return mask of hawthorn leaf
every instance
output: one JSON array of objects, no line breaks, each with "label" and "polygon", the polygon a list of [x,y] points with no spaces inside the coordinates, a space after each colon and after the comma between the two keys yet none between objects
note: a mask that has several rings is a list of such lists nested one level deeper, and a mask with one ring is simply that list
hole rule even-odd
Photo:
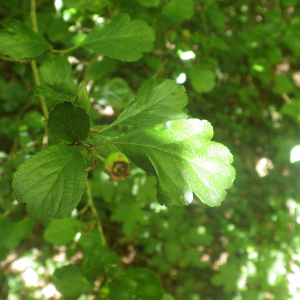
[{"label": "hawthorn leaf", "polygon": [[45,85],[36,85],[34,91],[34,95],[37,96],[47,96],[55,100],[62,101],[67,101],[71,102],[74,101],[74,98],[70,97],[70,96],[58,93],[49,87]]},{"label": "hawthorn leaf", "polygon": [[50,243],[54,245],[64,245],[72,241],[79,230],[75,228],[83,223],[73,218],[66,218],[64,219],[55,219],[51,221],[45,230],[43,236],[46,242]]},{"label": "hawthorn leaf", "polygon": [[174,80],[166,80],[158,86],[157,85],[154,79],[149,79],[142,84],[136,95],[135,99],[119,116],[116,121],[114,121],[113,125],[123,125],[148,126],[154,126],[157,124],[161,124],[173,120],[182,120],[187,118],[186,114],[181,111],[187,104],[187,96],[185,93],[185,87],[178,85]]},{"label": "hawthorn leaf", "polygon": [[123,222],[122,231],[128,236],[133,236],[136,231],[137,233],[138,229],[138,224],[143,224],[145,223],[145,219],[146,213],[141,208],[139,204],[135,203],[118,203],[112,214],[110,218],[112,221],[116,221]]},{"label": "hawthorn leaf", "polygon": [[105,272],[105,267],[109,266],[110,265],[116,264],[120,262],[120,259],[116,253],[108,251],[104,246],[96,245],[92,247],[87,247],[83,249],[83,254],[84,254],[81,266],[81,270],[86,277],[88,278],[92,278],[102,274]]},{"label": "hawthorn leaf", "polygon": [[18,20],[7,20],[3,25],[3,29],[0,30],[0,41],[1,39],[0,48],[0,53],[11,57],[17,59],[29,58],[33,58],[38,56],[45,52],[49,48],[51,48],[51,46],[43,36],[31,30],[22,22]]},{"label": "hawthorn leaf", "polygon": [[68,60],[65,56],[64,56],[51,53],[46,56],[46,58],[42,61],[39,71],[40,69],[41,76],[45,83],[53,85],[59,83],[65,80],[70,73],[71,71],[71,66]]},{"label": "hawthorn leaf", "polygon": [[83,82],[80,86],[78,90],[77,94],[75,98],[74,105],[81,107],[85,109],[87,113],[89,113],[91,105],[91,103],[88,94],[87,88],[85,83]]},{"label": "hawthorn leaf", "polygon": [[172,0],[166,4],[163,8],[162,10],[162,14],[166,16],[173,21],[177,23],[179,23],[183,22],[183,21],[191,18],[194,12],[193,6],[194,4],[193,0]]},{"label": "hawthorn leaf", "polygon": [[87,293],[91,291],[94,285],[83,275],[78,266],[70,264],[63,267],[55,270],[53,275],[54,279],[53,282],[56,287],[65,298],[77,298],[83,293]]},{"label": "hawthorn leaf", "polygon": [[155,37],[154,30],[150,27],[144,21],[139,19],[131,21],[128,14],[120,14],[112,19],[111,23],[104,26],[101,24],[95,25],[85,40],[80,45],[90,49],[91,49],[106,56],[125,61],[136,61],[142,57],[142,52],[147,52],[152,50]]},{"label": "hawthorn leaf", "polygon": [[14,174],[12,185],[16,199],[21,203],[27,203],[26,210],[32,215],[37,218],[43,218],[49,215],[55,218],[64,218],[68,216],[78,204],[84,191],[87,176],[85,159],[75,147],[60,145],[55,145],[45,149],[26,160],[17,170]]},{"label": "hawthorn leaf", "polygon": [[144,300],[162,300],[163,294],[162,284],[160,280],[157,275],[153,272],[147,269],[140,268],[136,268],[128,271],[125,275],[121,276],[117,280],[110,283],[108,285],[110,292],[110,299],[117,299],[128,300],[133,299],[133,296],[138,297]]},{"label": "hawthorn leaf", "polygon": [[86,112],[86,110],[80,107],[75,107],[72,103],[65,101],[66,102],[56,104],[49,114],[48,127],[50,132],[56,140],[62,142],[71,144],[79,141],[83,141],[87,139],[89,135],[91,122],[89,116]]},{"label": "hawthorn leaf", "polygon": [[143,128],[137,129],[129,133],[110,142],[110,144],[114,145],[134,163],[145,171],[156,175],[158,184],[157,198],[160,204],[170,207],[174,204],[178,205],[182,205],[191,203],[193,199],[193,191],[202,202],[210,206],[215,206],[219,205],[226,195],[225,189],[230,188],[235,176],[235,171],[231,164],[233,160],[232,156],[228,149],[221,144],[209,141],[213,135],[213,129],[210,123],[205,120],[201,121],[197,119],[189,119],[181,121],[169,121],[164,125],[156,126],[153,128]]},{"label": "hawthorn leaf", "polygon": [[188,73],[190,77],[192,86],[195,91],[201,93],[205,93],[209,92],[214,88],[215,84],[215,74],[210,70],[203,68],[199,66],[194,66],[188,69]]}]

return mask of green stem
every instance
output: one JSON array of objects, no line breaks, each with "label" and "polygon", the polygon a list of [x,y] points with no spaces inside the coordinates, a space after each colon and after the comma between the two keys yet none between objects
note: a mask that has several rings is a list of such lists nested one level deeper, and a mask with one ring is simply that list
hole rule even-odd
[{"label": "green stem", "polygon": [[31,7],[30,14],[32,25],[33,31],[37,33],[38,33],[38,28],[36,14],[36,2],[35,0],[31,0]]},{"label": "green stem", "polygon": [[93,215],[96,220],[98,230],[99,230],[101,241],[104,246],[106,245],[106,242],[102,227],[98,213],[94,205],[93,199],[92,197],[90,185],[88,180],[87,179],[86,189],[87,199],[87,203],[91,209]]},{"label": "green stem", "polygon": [[[31,9],[30,14],[32,23],[32,27],[34,32],[38,33],[38,28],[36,16],[36,2],[35,0],[31,0]],[[41,84],[36,64],[36,62],[33,58],[31,61],[31,65],[36,85],[40,85]],[[39,98],[42,108],[43,114],[47,122],[49,114],[48,111],[46,104],[46,101],[44,96],[39,96]],[[46,125],[45,129],[45,133],[43,139],[42,147],[43,149],[47,147],[48,142],[49,132],[47,125]]]},{"label": "green stem", "polygon": [[67,49],[63,50],[52,50],[52,52],[59,52],[63,54],[67,53],[68,52],[72,51],[81,46],[83,45],[81,44],[77,44],[79,45],[75,45]]},{"label": "green stem", "polygon": [[16,59],[1,55],[0,56],[0,60],[12,62],[23,63],[29,63],[32,61],[29,59]]}]

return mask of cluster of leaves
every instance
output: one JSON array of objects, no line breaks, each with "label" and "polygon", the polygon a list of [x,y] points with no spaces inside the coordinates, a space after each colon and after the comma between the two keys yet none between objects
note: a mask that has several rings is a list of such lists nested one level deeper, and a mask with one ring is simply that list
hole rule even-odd
[{"label": "cluster of leaves", "polygon": [[[5,213],[0,219],[0,257],[5,271],[0,277],[1,297],[11,299],[18,293],[29,299],[42,299],[45,285],[37,282],[34,290],[27,286],[12,269],[14,260],[25,258],[36,259],[27,267],[38,274],[40,282],[52,282],[66,299],[87,299],[89,294],[102,299],[203,299],[287,299],[297,294],[297,286],[289,285],[286,278],[291,278],[297,267],[296,254],[300,252],[299,237],[300,207],[298,203],[297,167],[289,164],[288,151],[298,142],[299,102],[299,87],[297,60],[300,52],[298,30],[300,8],[296,0],[284,0],[273,3],[261,1],[254,4],[241,0],[230,3],[226,1],[160,0],[76,1],[64,0],[61,7],[49,0],[37,6],[37,27],[31,25],[29,3],[25,0],[5,2],[0,10],[2,17],[0,33],[0,136],[1,140],[0,209]],[[103,166],[104,159],[114,152],[126,154],[131,164],[130,176],[126,173],[123,181],[111,181]],[[262,157],[271,159],[275,167],[266,177],[258,177],[254,165]],[[218,207],[212,207],[220,204],[234,177],[231,155],[226,147],[211,140],[213,133],[210,123],[214,125],[216,139],[233,151],[238,176],[225,201]],[[41,113],[39,98],[45,96],[50,113],[47,117]],[[50,129],[48,147],[42,151],[44,134]],[[185,88],[177,84],[180,75],[186,76]],[[33,75],[35,69],[33,61],[37,64],[36,72],[41,82],[35,82]],[[62,262],[56,258],[63,253],[66,259]],[[185,60],[185,54],[194,54],[191,59]],[[16,205],[15,199],[27,205]],[[115,112],[110,117],[106,111]]]}]

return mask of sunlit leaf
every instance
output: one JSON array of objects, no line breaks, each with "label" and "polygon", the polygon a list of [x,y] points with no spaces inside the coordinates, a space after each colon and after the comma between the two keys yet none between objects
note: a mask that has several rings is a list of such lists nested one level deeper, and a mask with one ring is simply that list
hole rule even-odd
[{"label": "sunlit leaf", "polygon": [[177,84],[175,81],[167,80],[157,86],[154,79],[150,79],[142,84],[136,95],[135,101],[132,102],[119,116],[113,124],[116,125],[152,126],[157,124],[161,124],[171,120],[179,120],[187,118],[186,114],[180,110],[187,105],[187,98],[184,87]]},{"label": "sunlit leaf", "polygon": [[190,120],[168,122],[166,125],[153,128],[138,129],[109,142],[114,145],[122,152],[133,162],[144,170],[157,176],[158,186],[158,191],[157,196],[159,203],[168,206],[189,204],[193,199],[193,191],[200,200],[210,206],[215,206],[220,205],[221,201],[225,198],[226,193],[225,189],[230,188],[235,176],[234,168],[230,164],[233,160],[231,154],[227,148],[221,144],[209,141],[213,135],[213,129],[209,122],[196,119],[188,119]]}]

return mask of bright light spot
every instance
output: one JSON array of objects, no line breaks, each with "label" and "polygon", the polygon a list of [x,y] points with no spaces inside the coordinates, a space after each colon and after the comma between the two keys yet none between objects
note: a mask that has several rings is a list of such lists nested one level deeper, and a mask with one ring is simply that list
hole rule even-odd
[{"label": "bright light spot", "polygon": [[43,267],[39,267],[37,271],[38,274],[41,275],[45,273],[45,268]]},{"label": "bright light spot", "polygon": [[75,237],[74,239],[77,243],[78,242],[81,236],[81,234],[82,233],[78,232]]},{"label": "bright light spot", "polygon": [[205,234],[206,233],[206,229],[205,226],[198,226],[197,231],[198,234],[201,235]]},{"label": "bright light spot", "polygon": [[60,292],[58,292],[53,284],[48,284],[47,286],[42,289],[42,293],[43,293],[45,297],[49,298],[54,296],[58,294]]},{"label": "bright light spot", "polygon": [[227,227],[228,232],[229,231],[233,231],[235,229],[235,225],[233,224],[229,224]]},{"label": "bright light spot", "polygon": [[57,11],[60,11],[63,5],[62,2],[62,0],[55,0],[54,3],[54,5]]},{"label": "bright light spot", "polygon": [[95,24],[99,24],[103,23],[105,19],[101,17],[100,17],[95,20]]},{"label": "bright light spot", "polygon": [[295,146],[291,151],[290,156],[290,162],[293,163],[299,161],[300,161],[300,145]]},{"label": "bright light spot", "polygon": [[23,274],[23,278],[25,281],[26,286],[38,286],[38,275],[36,271],[31,268],[27,268],[25,272]]},{"label": "bright light spot", "polygon": [[196,56],[194,52],[190,50],[191,51],[182,52],[181,50],[177,50],[179,51],[177,52],[181,59],[183,60],[187,60],[194,59]]},{"label": "bright light spot", "polygon": [[253,70],[254,70],[258,72],[263,72],[264,71],[264,67],[261,65],[255,64],[252,66]]},{"label": "bright light spot", "polygon": [[156,202],[155,203],[151,203],[150,206],[151,210],[152,209],[157,213],[158,213],[163,210],[167,210],[167,207],[163,206]]},{"label": "bright light spot", "polygon": [[256,166],[256,170],[259,176],[259,177],[263,177],[267,175],[268,175],[268,169],[273,169],[274,166],[272,162],[269,158],[263,157],[257,162]]},{"label": "bright light spot", "polygon": [[32,265],[32,260],[29,258],[26,257],[22,258],[16,261],[12,264],[12,268],[17,271],[22,271],[26,269],[27,268]]},{"label": "bright light spot", "polygon": [[181,73],[176,79],[176,82],[179,84],[183,84],[186,80],[186,74],[185,73]]},{"label": "bright light spot", "polygon": [[63,14],[63,18],[65,22],[68,22],[71,18],[73,14],[74,16],[77,12],[78,11],[74,8],[71,8],[64,10]]},{"label": "bright light spot", "polygon": [[114,113],[114,111],[112,107],[110,106],[106,106],[105,108],[101,109],[100,108],[100,113],[103,115],[108,116],[108,117],[113,115]]},{"label": "bright light spot", "polygon": [[[249,45],[253,48],[255,48],[259,45],[258,44],[257,42],[253,42]],[[261,66],[260,66],[260,67],[264,68]]]},{"label": "bright light spot", "polygon": [[8,156],[6,152],[2,151],[0,151],[0,158],[6,158]]}]

